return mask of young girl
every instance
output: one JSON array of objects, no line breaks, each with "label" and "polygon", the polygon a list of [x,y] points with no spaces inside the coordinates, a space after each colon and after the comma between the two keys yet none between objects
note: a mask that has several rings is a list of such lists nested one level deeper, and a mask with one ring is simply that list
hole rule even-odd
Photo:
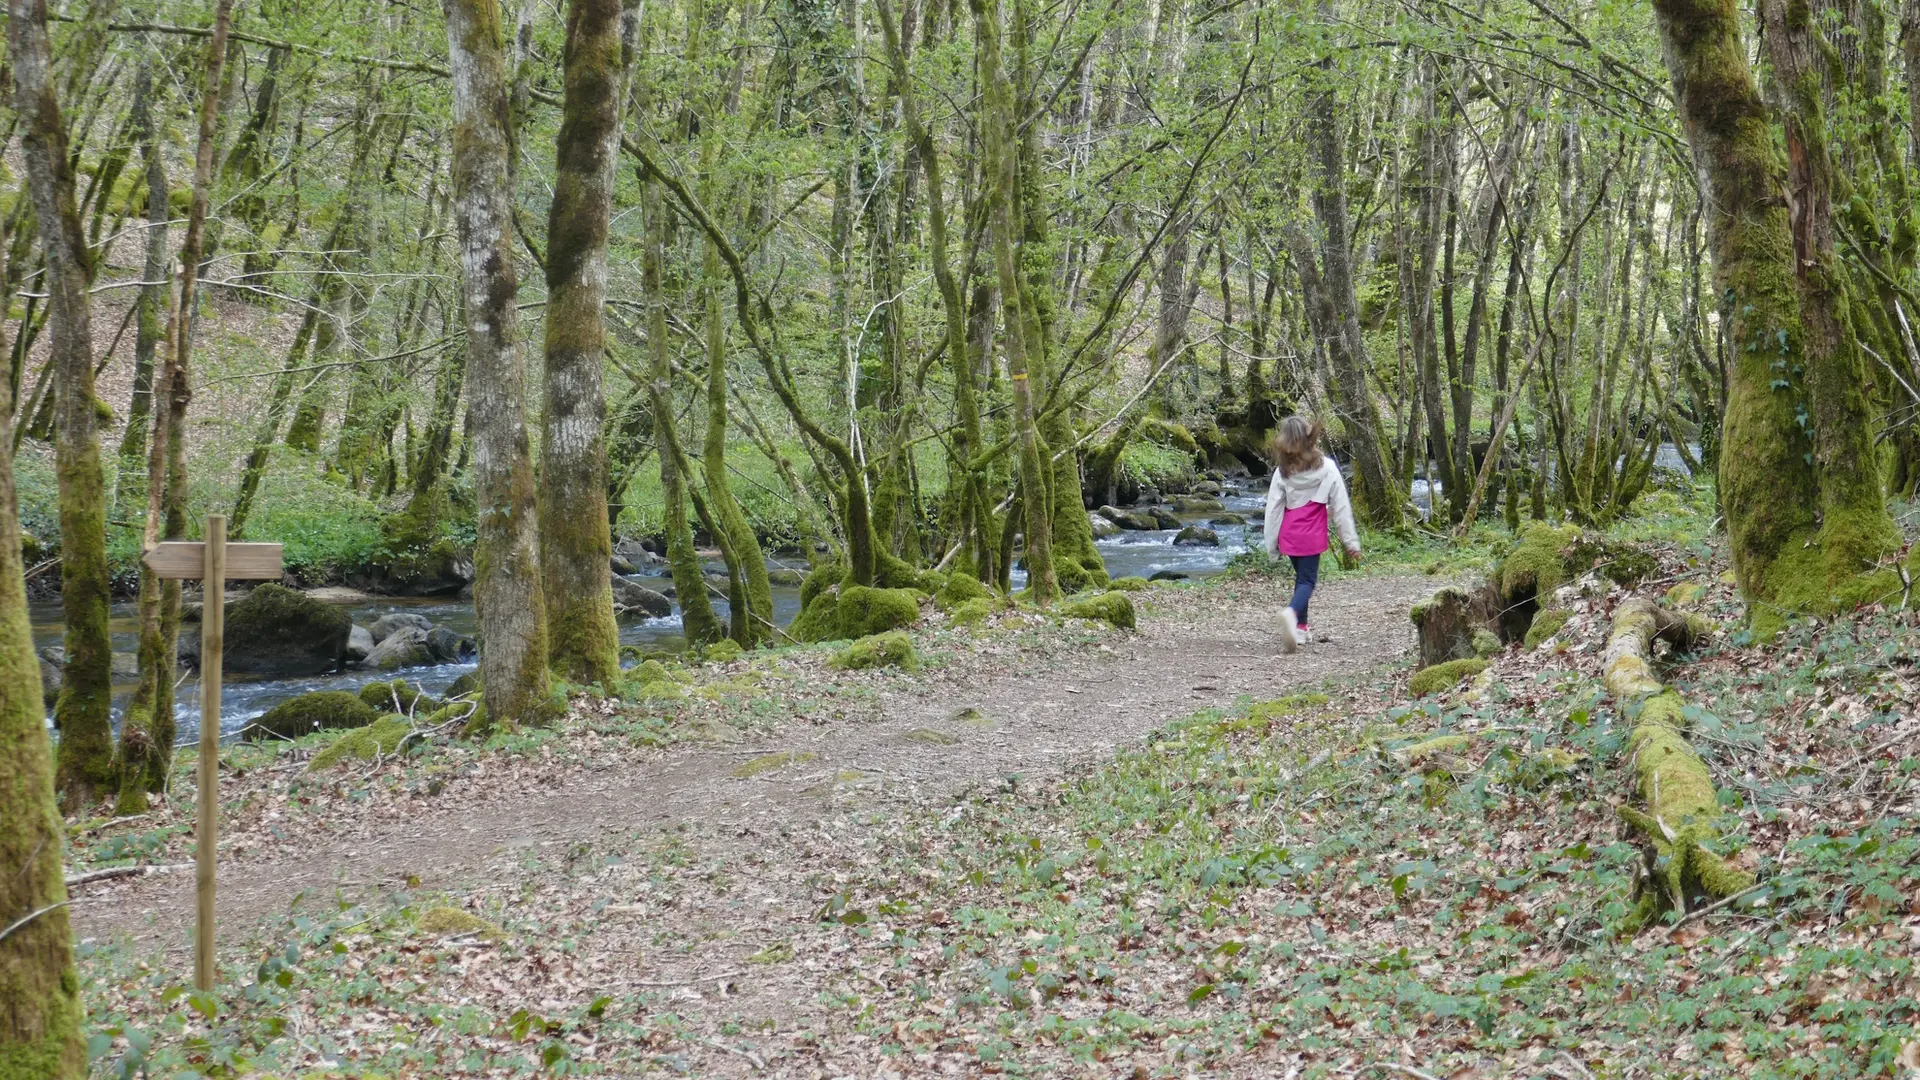
[{"label": "young girl", "polygon": [[1290,605],[1282,611],[1283,629],[1280,648],[1287,654],[1311,640],[1307,605],[1316,586],[1321,555],[1329,549],[1329,526],[1336,530],[1350,562],[1356,566],[1361,553],[1346,487],[1337,465],[1320,451],[1322,425],[1297,415],[1285,418],[1269,442],[1269,454],[1276,467],[1266,502],[1265,549],[1271,557],[1285,556],[1291,561],[1297,580]]}]

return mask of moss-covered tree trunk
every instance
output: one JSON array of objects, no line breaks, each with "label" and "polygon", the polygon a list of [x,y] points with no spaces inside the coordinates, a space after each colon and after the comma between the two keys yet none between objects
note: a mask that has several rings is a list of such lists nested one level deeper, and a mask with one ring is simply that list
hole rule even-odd
[{"label": "moss-covered tree trunk", "polygon": [[547,623],[539,573],[533,475],[524,405],[525,372],[516,316],[517,276],[513,257],[507,90],[498,0],[445,0],[454,103],[453,174],[471,380],[472,460],[476,498],[475,601],[481,639],[486,728],[506,729],[543,719],[549,706]]},{"label": "moss-covered tree trunk", "polygon": [[707,503],[716,528],[724,535],[723,551],[728,565],[730,583],[731,637],[746,648],[771,637],[774,626],[771,594],[764,553],[731,488],[727,472],[726,444],[729,427],[727,353],[719,250],[709,241],[705,246],[701,291],[707,364],[707,421],[702,461]]},{"label": "moss-covered tree trunk", "polygon": [[1001,12],[997,0],[971,0],[979,43],[981,78],[985,85],[981,118],[985,133],[985,180],[990,207],[993,254],[1003,315],[1002,336],[1014,406],[1014,420],[1023,487],[1026,562],[1030,590],[1037,603],[1046,604],[1060,591],[1052,559],[1049,467],[1040,439],[1029,370],[1030,352],[1040,335],[1031,332],[1030,324],[1037,324],[1016,253],[1020,224],[1015,205],[1019,194],[1013,92],[1002,62]]},{"label": "moss-covered tree trunk", "polygon": [[73,166],[65,123],[52,81],[44,0],[10,0],[8,30],[13,82],[29,190],[42,240],[52,336],[51,359],[56,387],[55,428],[66,661],[54,718],[61,736],[57,776],[63,804],[73,810],[91,802],[113,779],[113,742],[110,724],[111,688],[111,644],[108,626],[109,578],[105,542],[105,493],[97,425],[89,284],[90,253],[77,212]]},{"label": "moss-covered tree trunk", "polygon": [[[10,1080],[82,1080],[87,1074],[87,1056],[80,1030],[83,1012],[73,961],[63,866],[64,825],[55,800],[51,746],[46,733],[44,704],[27,611],[12,455],[12,411],[0,408],[0,930],[7,931],[0,939],[0,1076]],[[12,374],[8,365],[0,364],[0,403],[12,399]],[[39,6],[14,0],[9,11],[17,34],[25,9]]]},{"label": "moss-covered tree trunk", "polygon": [[710,600],[687,514],[686,480],[679,467],[678,439],[672,391],[671,353],[664,282],[664,237],[667,219],[657,179],[648,174],[642,178],[646,236],[642,267],[642,286],[647,305],[647,342],[650,359],[647,387],[653,412],[653,429],[662,482],[662,513],[669,567],[682,615],[682,630],[689,643],[698,647],[713,643],[724,636]]},{"label": "moss-covered tree trunk", "polygon": [[[1899,545],[1899,536],[1886,509],[1873,441],[1876,417],[1867,393],[1871,383],[1859,345],[1846,276],[1835,254],[1834,196],[1835,172],[1827,141],[1828,124],[1823,105],[1821,40],[1807,0],[1763,0],[1760,6],[1775,72],[1784,93],[1792,263],[1804,330],[1805,397],[1811,405],[1812,465],[1819,492],[1819,540],[1826,585],[1856,601],[1874,598],[1847,585]],[[1776,599],[1793,599],[1780,592],[1776,575]]]},{"label": "moss-covered tree trunk", "polygon": [[981,445],[981,427],[974,368],[967,340],[966,307],[948,252],[947,212],[943,168],[939,150],[921,117],[904,46],[889,5],[876,5],[901,102],[904,122],[926,180],[929,258],[942,305],[945,350],[952,374],[956,428],[950,441],[949,478],[953,531],[960,545],[957,566],[978,573],[980,521],[991,516],[978,471],[970,466],[972,455]]},{"label": "moss-covered tree trunk", "polygon": [[611,686],[618,671],[618,636],[610,584],[611,535],[606,496],[604,369],[607,250],[626,79],[619,0],[569,0],[564,61],[565,94],[548,228],[543,432],[539,500],[541,574],[549,621],[549,659],[554,672],[571,682]]},{"label": "moss-covered tree trunk", "polygon": [[[1854,437],[1866,438],[1870,428],[1852,347],[1840,348],[1839,336],[1850,333],[1832,310],[1817,315],[1810,339],[1801,302],[1824,288],[1812,203],[1827,195],[1805,141],[1812,134],[1803,109],[1791,109],[1801,146],[1794,184],[1788,185],[1746,56],[1733,0],[1654,0],[1663,47],[1689,145],[1709,198],[1708,225],[1716,290],[1729,299],[1727,397],[1719,459],[1720,485],[1734,567],[1761,631],[1778,627],[1783,612],[1864,600],[1862,574],[1881,553],[1890,531],[1874,474],[1854,457]],[[1810,277],[1800,280],[1795,245],[1805,246]],[[1799,203],[1797,231],[1782,191]]]}]

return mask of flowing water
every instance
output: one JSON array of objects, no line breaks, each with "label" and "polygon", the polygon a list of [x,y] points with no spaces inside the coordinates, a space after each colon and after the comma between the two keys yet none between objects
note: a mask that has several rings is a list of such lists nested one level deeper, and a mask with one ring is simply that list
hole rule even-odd
[{"label": "flowing water", "polygon": [[[1264,481],[1254,480],[1241,492],[1230,492],[1221,498],[1228,510],[1250,517],[1251,526],[1217,525],[1220,547],[1174,546],[1175,530],[1126,532],[1096,542],[1113,577],[1170,571],[1196,577],[1219,573],[1231,556],[1246,549],[1248,537],[1257,533],[1264,500]],[[252,678],[228,673],[223,682],[221,728],[229,736],[282,700],[313,690],[354,690],[371,682],[402,678],[435,695],[476,665],[467,663],[410,668],[392,672],[346,670],[333,674],[295,678]],[[470,599],[382,597],[348,605],[355,623],[365,626],[390,612],[411,612],[468,637],[477,635],[477,620]],[[678,610],[672,616],[628,622],[621,626],[621,643],[647,650],[678,650],[685,646]],[[176,689],[178,739],[187,743],[197,738],[199,719],[198,678],[190,678]],[[58,602],[33,604],[29,608],[36,649],[60,643],[62,613]],[[137,647],[138,626],[135,604],[123,603],[112,606],[110,628],[116,653],[133,653]],[[785,626],[800,611],[799,588],[775,585],[772,590],[776,623]],[[659,591],[671,587],[671,580],[663,577],[636,576],[632,580]],[[116,685],[115,719],[134,686]],[[1182,521],[1203,524],[1221,512],[1182,514]],[[726,601],[714,598],[716,613],[726,617]],[[1015,584],[1023,584],[1024,573],[1015,571]]]},{"label": "flowing water", "polygon": [[[1184,524],[1205,524],[1219,536],[1219,546],[1174,545],[1177,530],[1124,531],[1095,542],[1112,577],[1147,576],[1165,572],[1200,578],[1221,572],[1233,556],[1257,547],[1264,509],[1265,477],[1230,481],[1221,499],[1227,511],[1247,518],[1247,525],[1210,525],[1223,511],[1178,514]],[[224,679],[222,733],[232,734],[282,700],[308,691],[328,689],[354,690],[370,682],[401,677],[435,695],[476,665],[468,663],[412,668],[394,672],[349,670],[327,675],[286,679],[256,679],[230,674]],[[446,598],[375,598],[349,606],[355,622],[365,626],[389,612],[411,612],[468,637],[477,635],[477,625],[471,601]],[[671,616],[623,623],[621,642],[648,650],[676,651],[686,645],[677,611]],[[61,642],[61,610],[58,602],[29,605],[36,649]],[[199,719],[197,680],[189,679],[176,690],[178,732],[183,742],[196,739]],[[113,605],[111,627],[115,652],[132,653],[137,647],[137,616],[132,603]],[[777,585],[772,589],[776,622],[784,627],[800,611],[799,588]],[[1442,493],[1439,484],[1416,478],[1410,494],[1424,516]],[[1686,472],[1676,448],[1668,443],[1658,448],[1655,466]],[[633,579],[658,591],[672,586],[668,578],[640,576]],[[120,684],[116,688],[115,717],[134,687]],[[726,601],[714,598],[715,611],[725,618]],[[1024,585],[1025,572],[1014,570],[1014,585]]]}]

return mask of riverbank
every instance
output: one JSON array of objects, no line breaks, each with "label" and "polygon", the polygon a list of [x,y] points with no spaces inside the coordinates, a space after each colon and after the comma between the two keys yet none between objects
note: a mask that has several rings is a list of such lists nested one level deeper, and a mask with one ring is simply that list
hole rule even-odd
[{"label": "riverbank", "polygon": [[[1123,530],[1095,514],[1102,534],[1095,542],[1112,576],[1202,578],[1217,574],[1257,536],[1265,492],[1254,480],[1224,481],[1198,480],[1199,494],[1168,496],[1156,491],[1132,510],[1161,516],[1140,529]],[[372,682],[402,677],[429,694],[438,694],[475,668],[471,659],[435,656],[394,668],[352,666],[282,679],[229,675],[223,696],[222,732],[229,738],[283,700],[317,690],[357,690]],[[636,541],[620,543],[611,570],[618,581],[649,596],[621,619],[621,642],[628,650],[628,665],[648,653],[677,653],[685,649],[680,610],[665,563]],[[462,638],[473,639],[479,632],[469,592],[445,596],[383,596],[335,584],[305,589],[306,595],[347,609],[355,625],[368,629],[387,616],[416,617]],[[775,622],[784,628],[800,611],[800,578],[808,563],[800,552],[770,555]],[[133,691],[133,654],[137,646],[137,616],[132,602],[122,600],[111,608],[110,630],[125,670],[116,680],[115,718]],[[35,646],[51,669],[56,664],[62,632],[58,602],[41,600],[29,605]],[[200,718],[192,674],[176,695],[176,729],[183,742],[196,739]],[[704,561],[708,572],[723,581],[725,569],[716,552],[706,552]],[[1182,540],[1182,532],[1191,526],[1208,534]],[[723,596],[712,599],[723,618],[728,607]],[[1015,570],[1016,586],[1024,583],[1024,571]]]}]

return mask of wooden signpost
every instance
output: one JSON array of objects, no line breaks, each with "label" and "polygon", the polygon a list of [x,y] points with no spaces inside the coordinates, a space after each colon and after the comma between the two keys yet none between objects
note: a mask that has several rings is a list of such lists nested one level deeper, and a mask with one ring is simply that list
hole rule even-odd
[{"label": "wooden signpost", "polygon": [[215,855],[217,840],[217,773],[221,707],[225,582],[230,579],[278,579],[282,572],[282,545],[277,543],[226,543],[226,517],[212,514],[206,519],[205,542],[164,542],[147,551],[144,561],[160,579],[200,579],[203,583],[202,642],[200,661],[201,702],[199,732],[198,805],[196,843],[197,927],[195,946],[195,986],[203,992],[214,989],[214,937]]}]

